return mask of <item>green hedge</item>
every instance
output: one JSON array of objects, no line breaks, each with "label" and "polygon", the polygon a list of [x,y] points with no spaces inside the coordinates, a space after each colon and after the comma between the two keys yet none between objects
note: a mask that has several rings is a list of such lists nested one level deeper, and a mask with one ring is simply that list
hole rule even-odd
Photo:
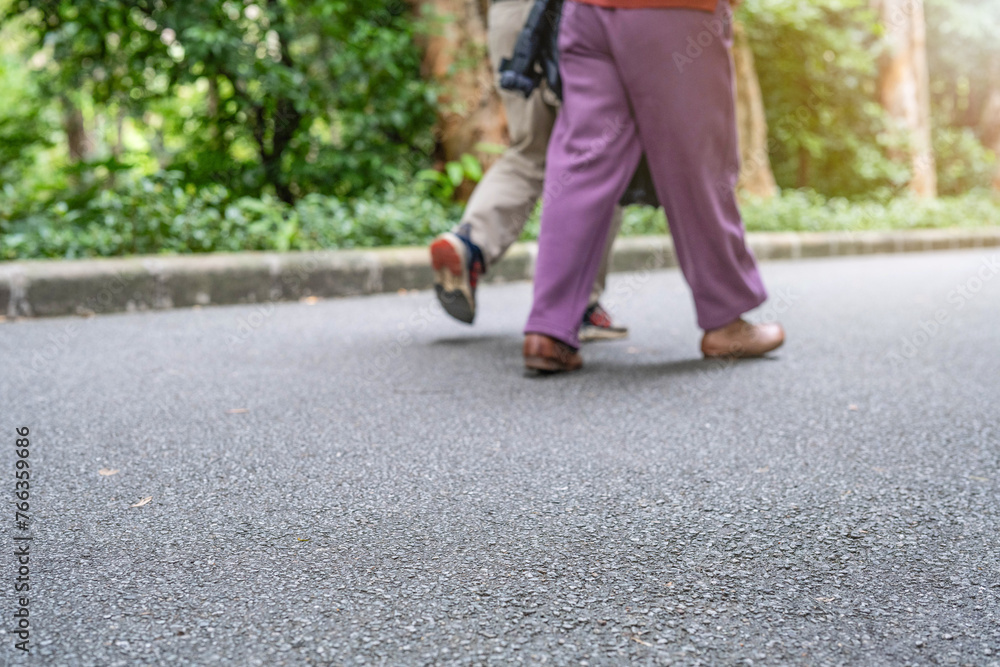
[{"label": "green hedge", "polygon": [[[0,191],[0,259],[105,257],[137,254],[190,253],[254,250],[304,250],[426,244],[435,235],[450,228],[461,216],[461,208],[441,203],[420,190],[391,190],[371,199],[344,200],[322,195],[310,195],[290,206],[273,197],[235,198],[221,185],[196,190],[181,186],[177,175],[141,179],[114,191],[103,191],[80,207],[59,203],[40,210],[19,210],[11,194]],[[745,201],[742,210],[749,231],[851,231],[1000,225],[1000,196],[981,190],[961,196],[928,200],[897,198],[884,203],[827,199],[810,191],[790,191],[770,200]],[[627,235],[662,234],[668,229],[662,210],[634,208],[627,210],[622,232]],[[535,213],[522,238],[536,238],[539,218]]]},{"label": "green hedge", "polygon": [[[767,200],[750,199],[742,203],[741,210],[748,231],[772,232],[777,231],[851,231],[993,226],[1000,225],[1000,195],[987,191],[974,191],[961,196],[924,200],[907,197],[900,197],[883,202],[873,201],[851,201],[841,198],[826,199],[821,195],[808,190],[783,192],[779,197]],[[662,211],[646,208],[627,211],[622,232],[629,235],[660,234],[666,232],[666,221]]]},{"label": "green hedge", "polygon": [[291,206],[271,196],[234,198],[223,186],[212,186],[198,190],[182,187],[173,176],[157,179],[143,179],[116,192],[104,191],[81,207],[70,207],[61,202],[42,211],[29,211],[4,224],[4,198],[0,192],[0,255],[1,259],[106,257],[139,254],[224,252],[255,250],[304,250],[421,244],[450,227],[461,212],[416,192],[389,191],[376,199],[345,201],[329,196],[309,195]]}]

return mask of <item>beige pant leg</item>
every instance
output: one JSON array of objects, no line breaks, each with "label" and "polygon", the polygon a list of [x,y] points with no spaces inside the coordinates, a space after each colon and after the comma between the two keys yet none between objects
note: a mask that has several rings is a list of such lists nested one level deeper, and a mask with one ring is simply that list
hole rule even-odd
[{"label": "beige pant leg", "polygon": [[610,264],[614,241],[619,233],[623,219],[623,211],[620,206],[616,206],[614,210],[613,218],[601,263],[592,290],[589,302],[589,307],[598,303],[605,290],[606,284],[606,279],[610,268]]},{"label": "beige pant leg", "polygon": [[[510,146],[504,154],[487,172],[472,194],[460,224],[455,231],[466,234],[482,250],[487,268],[500,259],[512,244],[519,238],[543,191],[547,150],[558,108],[545,100],[552,94],[539,88],[527,100],[521,94],[498,90],[509,122]],[[498,72],[501,59],[512,56],[519,35],[524,26],[533,4],[531,0],[506,0],[490,5],[488,45],[493,72]],[[602,265],[595,282],[591,303],[596,302],[604,290],[611,248],[621,224],[621,213],[618,209],[608,240]]]},{"label": "beige pant leg", "polygon": [[[488,267],[498,260],[519,237],[543,190],[547,148],[558,110],[544,101],[542,90],[537,90],[526,100],[522,94],[499,90],[506,113],[510,137],[510,147],[488,171],[471,196],[460,226],[481,249]],[[501,59],[512,55],[518,37],[526,21],[532,5],[531,0],[505,0],[491,5],[488,36],[490,57],[494,72],[498,71]]]}]

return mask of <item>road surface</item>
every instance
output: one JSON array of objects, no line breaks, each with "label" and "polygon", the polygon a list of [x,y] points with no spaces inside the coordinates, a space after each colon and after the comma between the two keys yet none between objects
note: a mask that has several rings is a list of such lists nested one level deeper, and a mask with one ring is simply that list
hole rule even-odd
[{"label": "road surface", "polygon": [[[243,665],[367,664],[1000,665],[1000,280],[995,250],[766,263],[764,275],[774,298],[759,316],[780,318],[789,333],[787,345],[769,358],[732,364],[702,361],[689,293],[677,271],[612,276],[607,304],[633,330],[630,340],[587,346],[584,371],[570,376],[526,378],[520,360],[521,330],[531,300],[527,283],[484,287],[474,328],[449,321],[427,292],[291,304],[270,304],[0,323],[0,433],[7,441],[2,484],[14,492],[16,426],[30,428],[30,532],[18,530],[9,504],[2,603],[7,630],[16,627],[14,536],[30,535],[30,648],[34,665],[216,664]],[[7,633],[0,654],[15,664],[17,636]]]}]

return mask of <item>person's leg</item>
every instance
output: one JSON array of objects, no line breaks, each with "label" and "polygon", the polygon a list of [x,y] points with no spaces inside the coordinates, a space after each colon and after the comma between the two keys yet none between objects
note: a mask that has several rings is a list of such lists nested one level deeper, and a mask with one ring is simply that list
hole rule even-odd
[{"label": "person's leg", "polygon": [[[625,84],[658,195],[666,211],[681,269],[693,292],[699,326],[708,331],[736,321],[741,314],[760,305],[767,296],[753,256],[745,242],[744,229],[736,201],[735,188],[739,170],[739,150],[735,117],[732,67],[729,50],[731,39],[731,12],[727,0],[722,0],[715,14],[687,9],[647,9],[621,10],[612,17],[609,30],[610,46]],[[693,41],[702,52],[693,54],[688,50]]]},{"label": "person's leg", "polygon": [[607,242],[616,202],[621,198],[641,157],[638,137],[621,80],[607,43],[605,21],[613,11],[570,1],[565,4],[560,33],[561,69],[565,99],[549,146],[543,214],[534,289],[534,304],[524,332],[551,337],[573,348],[579,347],[578,331]]},{"label": "person's leg", "polygon": [[620,230],[622,222],[622,210],[620,206],[616,206],[601,262],[590,295],[587,308],[584,314],[578,336],[581,343],[590,342],[620,340],[628,337],[628,328],[615,324],[611,316],[600,302],[606,288],[606,279],[610,264],[614,241]]},{"label": "person's leg", "polygon": [[[450,233],[439,236],[431,245],[432,266],[435,272],[435,287],[445,311],[463,322],[472,323],[476,311],[475,293],[479,275],[499,260],[520,236],[542,193],[547,149],[558,109],[548,98],[555,98],[551,91],[540,89],[527,98],[498,88],[507,118],[510,146],[499,160],[488,170],[470,198],[461,221]],[[533,4],[531,0],[506,0],[491,4],[488,37],[489,53],[494,72],[498,72],[501,59],[511,55]],[[607,259],[620,224],[619,217],[607,239],[605,258],[595,280],[593,295],[594,304],[603,292],[608,268]],[[620,338],[627,335],[627,328],[615,327],[606,316],[597,338]]]},{"label": "person's leg", "polygon": [[[537,90],[526,100],[523,95],[498,89],[506,113],[511,144],[503,155],[486,173],[473,192],[460,223],[453,232],[466,236],[482,250],[487,271],[520,236],[542,193],[545,173],[546,151],[558,110],[545,101],[542,89]],[[489,53],[494,72],[498,72],[500,60],[511,55],[532,6],[529,0],[507,0],[491,5],[489,17]]]},{"label": "person's leg", "polygon": [[[501,257],[520,235],[542,192],[546,150],[557,110],[545,101],[541,89],[526,99],[522,95],[499,90],[506,113],[511,144],[505,153],[487,172],[472,194],[461,221],[451,232],[439,235],[430,244],[431,263],[435,274],[435,291],[444,310],[458,320],[472,324],[476,314],[476,290],[479,276]],[[531,0],[505,0],[490,7],[488,39],[491,62],[495,73],[502,57],[511,55],[531,8]]]},{"label": "person's leg", "polygon": [[613,243],[620,231],[623,219],[623,212],[621,206],[616,206],[614,212],[607,240],[604,251],[595,281],[592,288],[588,305],[593,306],[597,305],[606,288],[606,281],[607,275],[610,269],[610,264],[613,251]]}]

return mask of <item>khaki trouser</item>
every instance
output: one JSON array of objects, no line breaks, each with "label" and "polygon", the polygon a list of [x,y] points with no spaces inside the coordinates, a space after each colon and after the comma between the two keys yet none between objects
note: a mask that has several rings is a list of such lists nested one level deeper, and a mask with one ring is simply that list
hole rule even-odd
[{"label": "khaki trouser", "polygon": [[[457,231],[464,233],[482,250],[487,268],[500,259],[507,250],[520,236],[543,191],[547,148],[558,110],[554,95],[544,86],[526,99],[519,93],[499,90],[507,116],[511,146],[494,166],[490,168],[473,193]],[[532,4],[531,0],[503,0],[490,5],[488,45],[493,72],[498,72],[501,59],[512,55],[518,37],[528,17]],[[604,290],[612,243],[621,225],[621,209],[616,207],[601,265],[590,298],[590,304],[596,303]]]}]

